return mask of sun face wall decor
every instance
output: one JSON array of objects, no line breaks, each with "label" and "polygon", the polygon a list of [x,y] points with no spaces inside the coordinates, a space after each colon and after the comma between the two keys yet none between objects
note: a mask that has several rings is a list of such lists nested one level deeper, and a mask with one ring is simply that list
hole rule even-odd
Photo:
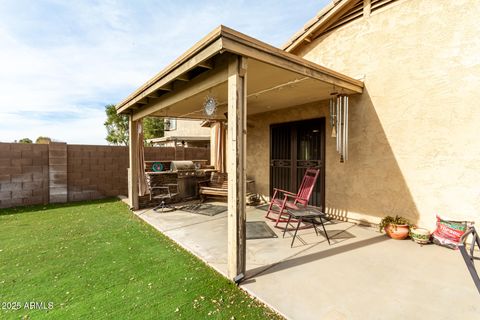
[{"label": "sun face wall decor", "polygon": [[209,117],[211,117],[215,115],[217,110],[218,102],[216,98],[210,95],[206,97],[204,102],[203,105],[203,110],[205,115]]}]

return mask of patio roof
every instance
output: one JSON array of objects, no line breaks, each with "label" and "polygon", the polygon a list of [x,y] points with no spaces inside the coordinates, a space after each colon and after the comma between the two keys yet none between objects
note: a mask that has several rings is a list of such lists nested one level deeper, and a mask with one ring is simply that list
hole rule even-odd
[{"label": "patio roof", "polygon": [[361,93],[363,89],[362,82],[286,52],[224,26],[219,26],[171,64],[117,105],[117,113],[133,114],[133,121],[148,116],[170,117],[199,119],[204,118],[202,106],[207,94],[218,99],[219,106],[216,118],[223,119],[227,104],[228,56],[236,55],[248,58],[247,100],[249,115],[326,99],[333,90],[349,94]]}]

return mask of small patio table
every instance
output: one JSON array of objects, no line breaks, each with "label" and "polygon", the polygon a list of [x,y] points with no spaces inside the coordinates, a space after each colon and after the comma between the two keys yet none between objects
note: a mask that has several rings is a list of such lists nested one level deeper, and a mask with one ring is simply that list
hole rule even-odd
[{"label": "small patio table", "polygon": [[323,223],[322,217],[325,218],[325,213],[319,209],[314,207],[305,207],[307,208],[295,209],[287,209],[289,216],[283,233],[283,237],[284,237],[288,227],[292,218],[298,220],[298,222],[294,234],[291,245],[292,248],[299,228],[301,223],[304,222],[312,224],[312,225],[318,237],[318,231],[316,227],[317,221],[316,219],[318,218],[323,229],[327,240],[330,246],[330,241],[327,233]]}]

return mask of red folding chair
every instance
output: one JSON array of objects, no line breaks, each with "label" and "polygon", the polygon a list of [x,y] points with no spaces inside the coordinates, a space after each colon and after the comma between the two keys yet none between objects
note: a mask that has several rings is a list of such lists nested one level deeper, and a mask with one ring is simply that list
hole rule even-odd
[{"label": "red folding chair", "polygon": [[320,169],[313,169],[311,168],[306,170],[297,194],[277,188],[274,188],[274,193],[269,205],[266,216],[265,217],[276,222],[274,227],[281,228],[283,227],[277,225],[280,223],[284,223],[288,222],[289,214],[286,209],[292,209],[294,210],[304,208],[307,206],[317,180],[319,175]]}]

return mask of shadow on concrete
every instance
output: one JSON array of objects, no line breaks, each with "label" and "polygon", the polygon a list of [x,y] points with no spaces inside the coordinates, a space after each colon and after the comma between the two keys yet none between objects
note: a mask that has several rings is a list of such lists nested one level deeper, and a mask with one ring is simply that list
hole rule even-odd
[{"label": "shadow on concrete", "polygon": [[[328,230],[327,233],[332,244],[338,244],[345,241],[349,239],[355,238],[355,235],[347,231],[353,228],[357,225],[353,224],[347,228],[343,230],[339,230],[331,229],[333,230]],[[303,245],[308,245],[308,243],[307,242],[303,240],[302,235],[298,234],[297,233],[296,239],[298,239],[302,246]],[[322,237],[324,238],[322,239],[326,239],[326,237],[324,231],[318,229],[319,235],[316,235]],[[293,238],[293,231],[288,231],[289,236]],[[330,218],[330,224],[335,224],[334,220]],[[325,241],[321,241],[316,243],[317,244]],[[320,227],[316,228],[320,229]]]},{"label": "shadow on concrete", "polygon": [[[355,235],[345,230],[328,230],[327,232],[331,240],[340,239],[348,239],[355,238]],[[319,230],[319,232],[325,239],[325,235],[324,231]]]},{"label": "shadow on concrete", "polygon": [[[331,242],[332,245],[341,243],[349,239],[355,238],[355,235],[354,235],[346,230],[328,230],[327,233]],[[310,244],[304,240],[302,236],[304,235],[297,234],[296,239],[299,243],[298,245],[294,245],[293,248],[306,245]],[[315,243],[317,244],[323,242],[326,238],[324,231],[318,230],[318,238],[323,240]],[[290,236],[293,237],[293,232],[289,232]]]},{"label": "shadow on concrete", "polygon": [[384,235],[380,235],[375,237],[363,240],[337,247],[332,248],[322,251],[303,256],[287,258],[277,263],[272,264],[267,267],[264,266],[252,269],[247,271],[247,279],[261,276],[292,268],[315,261],[327,258],[335,255],[344,253],[367,246],[372,245],[388,240],[389,238]]}]

